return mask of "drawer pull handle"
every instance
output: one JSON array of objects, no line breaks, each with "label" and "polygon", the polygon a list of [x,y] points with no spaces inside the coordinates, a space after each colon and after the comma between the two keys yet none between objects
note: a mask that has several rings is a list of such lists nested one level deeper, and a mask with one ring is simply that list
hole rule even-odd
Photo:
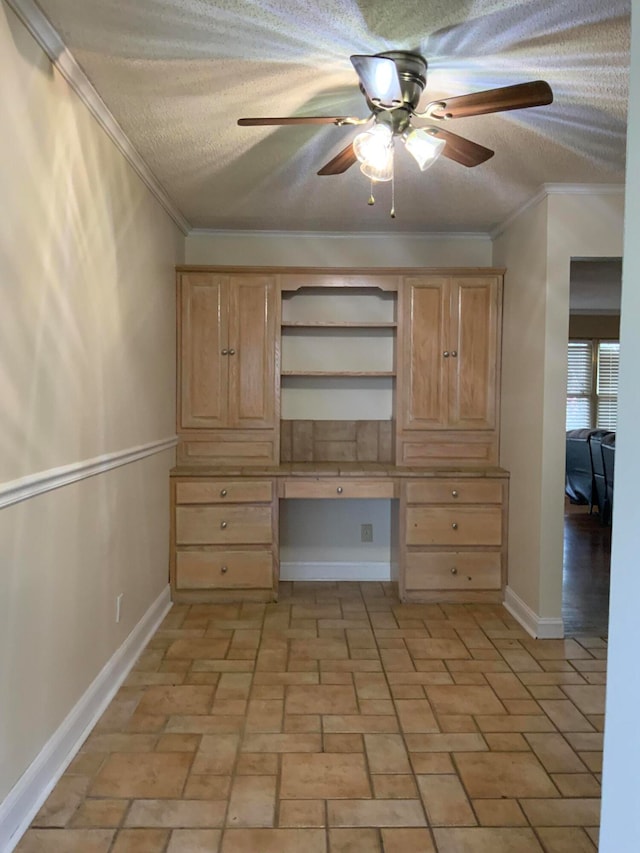
[{"label": "drawer pull handle", "polygon": [[228,569],[228,568],[226,565],[221,567],[221,573],[223,574],[227,573]]},{"label": "drawer pull handle", "polygon": [[227,523],[226,521],[222,521],[220,526],[222,530],[223,529],[227,528]]},{"label": "drawer pull handle", "polygon": [[449,351],[444,351],[443,356],[446,358],[448,358],[450,354]]},{"label": "drawer pull handle", "polygon": [[452,525],[452,529],[457,530],[458,528],[458,524],[457,522],[453,522]]},{"label": "drawer pull handle", "polygon": [[455,350],[451,352],[451,356],[454,358],[456,358],[458,354]]},{"label": "drawer pull handle", "polygon": [[343,488],[340,486],[338,486],[336,491],[337,491],[338,494],[342,494],[343,492]]},{"label": "drawer pull handle", "polygon": [[229,351],[226,349],[222,349],[221,352],[222,355],[225,356],[229,354]]},{"label": "drawer pull handle", "polygon": [[458,491],[456,490],[452,490],[452,496],[453,498],[457,498],[458,496]]},{"label": "drawer pull handle", "polygon": [[235,349],[231,348],[228,352],[230,356],[236,355],[235,354]]},{"label": "drawer pull handle", "polygon": [[457,567],[452,567],[451,570],[450,569],[452,575],[457,575],[458,571]]},{"label": "drawer pull handle", "polygon": [[225,497],[227,496],[227,491],[226,489],[222,489],[220,492],[220,496],[224,498]]}]

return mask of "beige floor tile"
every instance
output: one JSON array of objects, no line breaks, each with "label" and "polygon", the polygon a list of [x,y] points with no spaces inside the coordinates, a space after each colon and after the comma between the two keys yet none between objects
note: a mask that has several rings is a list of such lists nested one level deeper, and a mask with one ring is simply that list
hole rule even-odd
[{"label": "beige floor tile", "polygon": [[539,828],[538,833],[544,845],[546,853],[595,853],[596,849],[594,845],[584,830],[577,828]]},{"label": "beige floor tile", "polygon": [[194,659],[203,658],[207,659],[224,658],[229,644],[228,640],[218,639],[212,639],[192,638],[174,640],[165,653],[168,660],[174,658],[181,659]]},{"label": "beige floor tile", "polygon": [[207,801],[167,799],[139,799],[133,801],[125,820],[126,826],[131,827],[201,828],[216,828],[222,826],[226,807],[226,801]]},{"label": "beige floor tile", "polygon": [[410,773],[410,765],[404,742],[400,735],[392,734],[365,734],[364,739],[370,773],[382,773],[386,774],[397,773]]},{"label": "beige floor tile", "polygon": [[588,732],[593,731],[593,726],[576,707],[570,700],[540,700],[540,704],[544,711],[560,731],[573,732]]},{"label": "beige floor tile", "polygon": [[521,805],[532,826],[550,827],[569,826],[598,826],[600,815],[600,800],[595,798],[566,798],[557,800],[545,799],[521,799]]},{"label": "beige floor tile", "polygon": [[470,654],[465,645],[458,639],[407,639],[406,644],[408,649],[413,658],[457,659],[469,658]]},{"label": "beige floor tile", "polygon": [[319,733],[322,729],[322,724],[320,715],[308,714],[303,715],[285,715],[284,719],[283,730],[286,733]]},{"label": "beige floor tile", "polygon": [[179,685],[175,686],[158,686],[149,688],[144,694],[138,706],[137,713],[155,715],[188,714],[204,714],[209,713],[213,699],[215,688],[206,686],[192,686]]},{"label": "beige floor tile", "polygon": [[370,828],[364,828],[362,829],[331,829],[329,832],[329,849],[330,853],[377,853],[381,850],[379,830]]},{"label": "beige floor tile", "polygon": [[365,673],[357,672],[353,674],[353,680],[357,694],[359,700],[368,699],[389,699],[390,695],[389,689],[385,675],[376,673]]},{"label": "beige floor tile", "polygon": [[282,758],[280,796],[284,799],[351,799],[372,797],[363,754],[346,754],[340,753],[326,754],[317,754],[285,754]]},{"label": "beige floor tile", "polygon": [[583,714],[603,714],[605,707],[605,687],[598,685],[591,685],[587,686],[579,685],[566,685],[563,690],[576,706]]},{"label": "beige floor tile", "polygon": [[395,705],[401,727],[403,732],[437,732],[440,730],[428,699],[408,699],[406,700],[396,700]]},{"label": "beige floor tile", "polygon": [[314,639],[308,638],[301,640],[291,640],[290,645],[291,656],[295,658],[321,660],[334,660],[345,659],[349,657],[348,646],[344,640],[328,639]]},{"label": "beige floor tile", "polygon": [[218,853],[221,837],[221,830],[193,830],[175,829],[171,834],[170,841],[166,853]]},{"label": "beige floor tile", "polygon": [[414,774],[432,774],[455,773],[455,769],[452,762],[451,757],[448,753],[414,753],[410,755],[410,759]]},{"label": "beige floor tile", "polygon": [[438,715],[438,721],[440,728],[443,733],[460,733],[477,732],[478,728],[472,715],[455,714],[457,715]]},{"label": "beige floor tile", "polygon": [[597,779],[590,773],[557,773],[551,775],[554,783],[560,791],[563,797],[600,797],[601,786]]},{"label": "beige floor tile", "polygon": [[490,687],[449,685],[451,686],[434,686],[426,687],[427,696],[436,714],[497,714],[506,713],[504,706]]},{"label": "beige floor tile", "polygon": [[282,731],[284,701],[279,699],[273,700],[254,699],[249,701],[245,721],[245,731],[250,732],[278,732]]},{"label": "beige floor tile", "polygon": [[257,776],[237,776],[232,787],[227,818],[227,825],[237,827],[270,827],[274,824],[276,800],[276,776],[257,775]]},{"label": "beige floor tile", "polygon": [[233,733],[241,731],[244,726],[244,716],[240,714],[232,716],[220,714],[220,715],[214,714],[210,715],[177,715],[169,717],[166,727],[166,731],[172,733],[202,734],[227,733]]},{"label": "beige floor tile", "polygon": [[583,773],[586,769],[583,763],[561,734],[555,733],[530,733],[525,736],[532,749],[547,771],[551,773]]},{"label": "beige floor tile", "polygon": [[59,781],[33,820],[33,826],[42,828],[49,827],[56,827],[61,828],[66,826],[83,800],[89,781],[86,777],[69,775],[65,775]]},{"label": "beige floor tile", "polygon": [[252,753],[287,753],[291,752],[298,753],[304,752],[311,753],[321,752],[322,747],[320,734],[258,734],[246,734],[242,742],[241,751]]},{"label": "beige floor tile", "polygon": [[594,773],[601,773],[603,765],[603,753],[599,752],[580,752],[579,755],[581,759],[590,771]]},{"label": "beige floor tile", "polygon": [[224,831],[220,852],[227,853],[327,853],[325,829],[228,829]]},{"label": "beige floor tile", "polygon": [[482,826],[498,827],[519,826],[527,826],[528,824],[526,817],[515,799],[477,799],[473,801],[473,806],[479,822]]},{"label": "beige floor tile", "polygon": [[456,753],[454,759],[465,787],[472,798],[527,797],[558,797],[558,791],[536,757],[532,753],[520,752],[489,752],[484,754]]},{"label": "beige floor tile", "polygon": [[454,828],[448,829],[436,828],[434,832],[438,853],[544,853],[532,830],[523,828]]},{"label": "beige floor tile", "polygon": [[359,733],[327,733],[323,735],[323,751],[328,753],[333,752],[355,753],[364,751],[364,744],[363,735]]},{"label": "beige floor tile", "polygon": [[212,774],[227,775],[233,772],[240,741],[239,735],[233,734],[223,734],[221,735],[206,735],[201,738],[200,745],[191,768],[191,773],[204,774]]},{"label": "beige floor tile", "polygon": [[169,834],[166,830],[152,829],[126,829],[119,832],[112,849],[112,853],[164,853]]},{"label": "beige floor tile", "polygon": [[455,733],[451,734],[409,734],[405,735],[405,741],[410,752],[452,752],[485,751],[489,748],[481,734],[473,733]]},{"label": "beige floor tile", "polygon": [[29,829],[23,837],[16,849],[17,853],[105,853],[109,850],[114,833],[112,829]]},{"label": "beige floor tile", "polygon": [[375,774],[371,776],[372,781],[374,797],[380,799],[409,799],[418,798],[419,794],[413,774]]},{"label": "beige floor tile", "polygon": [[153,753],[137,754],[115,753],[108,758],[94,779],[89,790],[90,795],[119,798],[136,798],[177,797],[181,795],[185,780],[191,764],[192,755],[184,753]]},{"label": "beige floor tile", "polygon": [[202,739],[200,735],[194,734],[166,734],[159,737],[156,749],[157,752],[196,752]]},{"label": "beige floor tile", "polygon": [[435,853],[435,849],[433,843],[429,830],[421,828],[382,828],[381,833],[384,853]]},{"label": "beige floor tile", "polygon": [[102,754],[97,752],[88,752],[80,751],[67,768],[65,772],[64,776],[77,775],[91,777],[95,775],[106,758],[106,754]]},{"label": "beige floor tile", "polygon": [[478,714],[475,718],[479,729],[483,732],[503,733],[512,732],[550,732],[555,731],[555,726],[545,715],[510,715],[506,714],[498,715],[484,715]]},{"label": "beige floor tile", "polygon": [[239,756],[235,771],[237,775],[277,775],[279,763],[277,754],[258,753],[254,754],[250,753],[243,753]]},{"label": "beige floor tile", "polygon": [[475,816],[459,779],[456,775],[433,775],[417,776],[418,785],[430,826],[471,826],[477,823]]},{"label": "beige floor tile", "polygon": [[127,799],[88,799],[84,800],[72,818],[70,826],[74,828],[105,828],[116,827],[120,825],[129,804]]},{"label": "beige floor tile", "polygon": [[226,799],[229,793],[231,781],[231,777],[227,776],[206,774],[192,774],[187,780],[183,794],[183,799],[216,800]]},{"label": "beige floor tile", "polygon": [[398,718],[394,715],[326,715],[323,718],[323,727],[325,732],[330,733],[382,733],[397,732],[399,728]]},{"label": "beige floor tile", "polygon": [[425,815],[420,801],[415,799],[405,800],[364,800],[329,800],[328,805],[328,821],[330,826],[341,827],[375,827],[396,826],[413,827],[426,825]]},{"label": "beige floor tile", "polygon": [[325,802],[322,800],[280,800],[279,809],[279,818],[278,825],[281,827],[323,827],[326,821],[325,814]]},{"label": "beige floor tile", "polygon": [[354,688],[350,686],[338,686],[321,684],[313,686],[289,686],[287,690],[285,709],[287,714],[357,714],[359,709]]},{"label": "beige floor tile", "polygon": [[104,754],[118,752],[137,753],[150,752],[154,750],[157,742],[157,736],[146,734],[127,734],[112,733],[108,734],[92,734],[82,747],[83,753],[92,752]]}]

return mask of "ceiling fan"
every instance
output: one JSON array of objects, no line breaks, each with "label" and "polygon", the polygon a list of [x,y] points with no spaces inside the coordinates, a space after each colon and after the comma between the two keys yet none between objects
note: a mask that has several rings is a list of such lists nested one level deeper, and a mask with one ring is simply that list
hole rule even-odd
[{"label": "ceiling fan", "polygon": [[387,181],[393,179],[393,149],[395,140],[400,139],[424,172],[440,155],[468,167],[477,166],[493,156],[493,151],[477,143],[437,126],[413,127],[412,119],[427,119],[433,122],[550,104],[553,100],[552,90],[546,81],[539,80],[433,101],[419,112],[417,108],[426,83],[427,62],[420,54],[403,51],[389,51],[374,55],[354,55],[349,57],[360,80],[360,87],[371,113],[365,119],[352,116],[310,116],[239,118],[239,126],[315,124],[333,124],[339,126],[358,126],[373,123],[370,129],[358,133],[352,141],[318,171],[319,176],[342,174],[358,161],[362,172],[374,181]]}]

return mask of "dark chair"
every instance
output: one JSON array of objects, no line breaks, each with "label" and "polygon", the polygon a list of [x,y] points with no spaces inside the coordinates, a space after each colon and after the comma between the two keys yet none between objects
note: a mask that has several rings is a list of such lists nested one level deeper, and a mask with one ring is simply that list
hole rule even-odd
[{"label": "dark chair", "polygon": [[616,437],[614,432],[602,438],[601,447],[604,471],[607,508],[608,516],[606,520],[610,522],[613,508],[614,475],[615,461],[615,447]]},{"label": "dark chair", "polygon": [[589,505],[592,510],[594,504],[593,489],[593,474],[589,442],[589,438],[593,431],[589,429],[577,429],[566,431],[566,468],[565,491],[572,504]]},{"label": "dark chair", "polygon": [[615,433],[603,430],[593,431],[589,441],[593,469],[594,483],[594,496],[600,517],[603,524],[608,524],[610,519],[610,506],[607,491],[602,451],[602,441],[609,436],[615,436]]}]

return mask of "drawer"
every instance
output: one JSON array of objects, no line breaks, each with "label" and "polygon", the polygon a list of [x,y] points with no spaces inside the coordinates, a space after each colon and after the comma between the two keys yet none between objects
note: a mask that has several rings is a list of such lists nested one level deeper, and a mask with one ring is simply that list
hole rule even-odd
[{"label": "drawer", "polygon": [[176,585],[177,589],[242,588],[273,588],[273,559],[271,551],[239,551],[178,551],[176,557]]},{"label": "drawer", "polygon": [[502,502],[502,481],[497,479],[451,479],[420,480],[406,483],[406,499],[408,503],[451,503],[460,504],[465,503],[476,504],[498,504]]},{"label": "drawer", "polygon": [[380,479],[329,477],[314,479],[296,478],[285,480],[283,494],[284,498],[331,498],[335,499],[344,498],[374,499],[395,498],[395,487],[392,479]]},{"label": "drawer", "polygon": [[230,504],[226,506],[177,506],[176,511],[176,543],[181,544],[265,544],[272,542],[272,514],[270,505],[264,506]]},{"label": "drawer", "polygon": [[449,552],[426,552],[414,551],[407,554],[405,570],[405,585],[408,590],[461,590],[500,589],[502,584],[501,573],[501,556],[499,552],[471,553]]},{"label": "drawer", "polygon": [[218,479],[216,480],[204,480],[184,482],[178,481],[176,485],[176,504],[247,503],[271,502],[273,494],[273,484],[271,480],[236,480]]},{"label": "drawer", "polygon": [[454,507],[408,506],[406,512],[406,545],[500,546],[502,541],[502,511],[500,507],[463,506]]}]

